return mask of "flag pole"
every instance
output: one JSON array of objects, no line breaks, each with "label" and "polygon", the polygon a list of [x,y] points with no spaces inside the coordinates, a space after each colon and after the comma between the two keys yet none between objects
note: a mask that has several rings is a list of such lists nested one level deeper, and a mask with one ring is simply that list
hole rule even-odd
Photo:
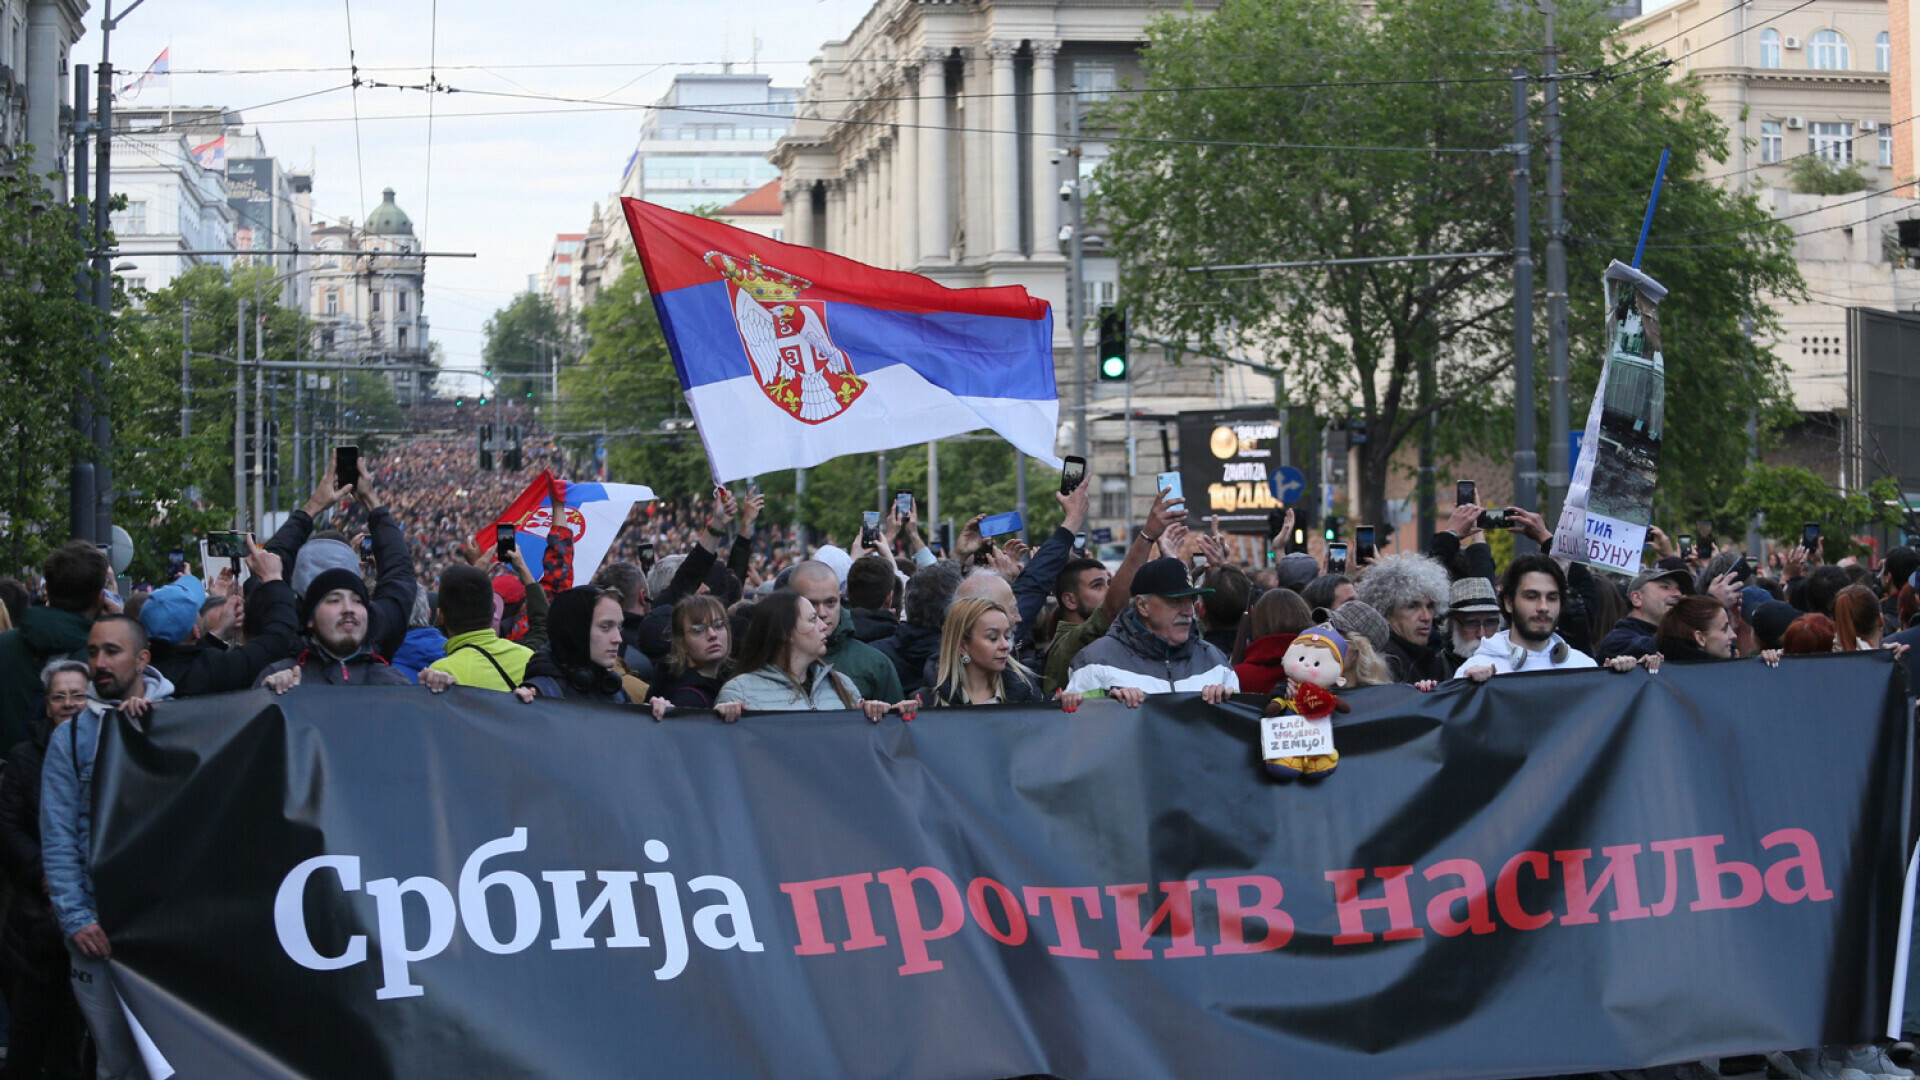
[{"label": "flag pole", "polygon": [[1651,191],[1633,258],[1632,265],[1636,270],[1640,267],[1653,220],[1659,196],[1670,157],[1670,148],[1663,148],[1653,187]]}]

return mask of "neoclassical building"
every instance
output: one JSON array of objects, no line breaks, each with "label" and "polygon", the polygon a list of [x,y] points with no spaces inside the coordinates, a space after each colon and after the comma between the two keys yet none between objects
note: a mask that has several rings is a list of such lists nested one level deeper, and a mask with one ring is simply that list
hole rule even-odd
[{"label": "neoclassical building", "polygon": [[[363,226],[331,224],[313,229],[314,246],[319,252],[312,261],[309,312],[315,326],[314,351],[323,358],[348,360],[370,366],[425,366],[429,356],[429,323],[423,310],[425,259],[417,254],[422,248],[407,214],[397,205],[393,188],[386,188],[382,203],[370,212]],[[430,397],[432,375],[420,371],[388,371],[399,402],[407,406]]]},{"label": "neoclassical building", "polygon": [[[1070,273],[1061,231],[1072,210],[1060,193],[1076,160],[1068,151],[1076,95],[1083,113],[1138,74],[1137,54],[1148,22],[1183,6],[1161,0],[878,0],[846,39],[826,43],[812,64],[792,128],[768,156],[782,170],[783,237],[875,265],[915,271],[953,287],[1020,285],[1054,305],[1057,378],[1061,394],[1061,449],[1072,452],[1082,374],[1074,365],[1065,303]],[[1258,371],[1191,360],[1178,366],[1136,342],[1131,383],[1090,382],[1087,411],[1094,473],[1102,479],[1094,520],[1118,525],[1144,508],[1153,475],[1161,469],[1159,419],[1184,410],[1273,403],[1274,384]],[[1095,223],[1088,223],[1083,290],[1091,323],[1100,305],[1115,302],[1117,273]],[[1085,131],[1078,167],[1089,176],[1106,154],[1101,131]],[[1201,13],[1218,8],[1218,0],[1196,0]],[[1127,453],[1128,430],[1138,442],[1138,456]],[[1129,400],[1136,422],[1124,420]],[[1084,335],[1091,356],[1094,331]]]}]

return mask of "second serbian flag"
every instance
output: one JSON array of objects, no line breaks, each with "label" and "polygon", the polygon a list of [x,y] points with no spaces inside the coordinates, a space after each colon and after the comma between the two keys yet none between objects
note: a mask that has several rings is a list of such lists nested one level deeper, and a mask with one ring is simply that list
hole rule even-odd
[{"label": "second serbian flag", "polygon": [[1054,446],[1058,414],[1049,305],[1018,286],[953,290],[915,274],[884,270],[631,198],[622,200],[659,318],[716,479],[722,482],[989,428],[1032,457],[1058,467]]}]

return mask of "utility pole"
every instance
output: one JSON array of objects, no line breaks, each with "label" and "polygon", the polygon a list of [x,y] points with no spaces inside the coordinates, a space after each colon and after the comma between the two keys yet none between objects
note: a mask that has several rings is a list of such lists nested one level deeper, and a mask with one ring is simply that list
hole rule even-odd
[{"label": "utility pole", "polygon": [[237,303],[235,364],[234,439],[232,468],[234,503],[234,528],[239,531],[245,531],[247,506],[244,472],[245,456],[245,374],[247,306],[246,298],[239,298]]},{"label": "utility pole", "polygon": [[[1513,336],[1516,442],[1513,463],[1513,505],[1530,510],[1537,508],[1539,472],[1536,442],[1533,331],[1533,261],[1530,242],[1530,165],[1528,115],[1528,79],[1525,67],[1517,66],[1512,71],[1514,169],[1513,173],[1515,262],[1514,267],[1515,312]],[[1532,550],[1533,542],[1516,534],[1517,550]]]},{"label": "utility pole", "polygon": [[[1746,463],[1749,476],[1759,461],[1757,408],[1750,405],[1746,419],[1746,433],[1748,442]],[[1759,516],[1755,516],[1749,519],[1746,537],[1746,555],[1764,564],[1764,538],[1761,532]],[[1747,314],[1742,321],[1744,334],[1748,343],[1750,357],[1753,338],[1753,317]]]},{"label": "utility pole", "polygon": [[1562,174],[1562,144],[1558,77],[1559,65],[1554,23],[1556,0],[1540,0],[1545,32],[1544,67],[1545,74],[1544,101],[1547,166],[1547,197],[1548,223],[1546,261],[1549,332],[1550,439],[1548,461],[1548,523],[1557,522],[1570,479],[1568,328],[1568,291],[1565,245],[1566,228]]},{"label": "utility pole", "polygon": [[934,523],[933,527],[937,529],[940,517],[938,441],[931,441],[927,443],[928,463],[927,467],[928,487],[928,514],[925,520]]},{"label": "utility pole", "polygon": [[192,307],[190,302],[183,304],[182,321],[181,384],[181,413],[180,418],[181,436],[183,440],[191,436],[191,354]]},{"label": "utility pole", "polygon": [[264,368],[264,335],[267,321],[265,302],[256,302],[256,321],[254,331],[255,354],[256,358],[254,388],[254,450],[252,472],[252,522],[256,531],[264,531],[265,494],[264,490],[266,449],[265,445]]},{"label": "utility pole", "polygon": [[[82,451],[69,468],[69,536],[75,539],[89,539],[95,536],[96,476],[91,452]],[[89,69],[87,65],[75,65],[72,179],[75,201],[84,200],[88,184],[87,139],[92,130],[88,120]],[[89,372],[86,388],[75,395],[73,427],[90,445],[92,437],[92,404],[98,386],[97,373]],[[92,223],[90,211],[79,210],[76,221],[78,239],[83,247],[91,250]],[[84,263],[75,273],[76,290],[80,300],[93,303],[91,276]]]},{"label": "utility pole", "polygon": [[93,205],[93,301],[99,313],[97,336],[99,349],[97,370],[102,392],[95,395],[91,432],[95,462],[95,485],[94,540],[102,544],[112,543],[111,522],[114,493],[111,460],[111,401],[109,392],[112,365],[109,344],[109,321],[112,315],[112,284],[110,258],[105,250],[109,227],[109,213],[111,197],[112,89],[113,69],[108,58],[108,36],[116,21],[110,15],[103,20],[102,62],[97,70],[95,193]]},{"label": "utility pole", "polygon": [[1073,353],[1076,388],[1075,454],[1083,458],[1089,457],[1088,400],[1090,378],[1083,339],[1086,320],[1083,233],[1084,227],[1080,167],[1082,151],[1080,124],[1080,94],[1077,87],[1071,96],[1069,111],[1069,143],[1067,158],[1071,176],[1067,183],[1070,207],[1068,317]]}]

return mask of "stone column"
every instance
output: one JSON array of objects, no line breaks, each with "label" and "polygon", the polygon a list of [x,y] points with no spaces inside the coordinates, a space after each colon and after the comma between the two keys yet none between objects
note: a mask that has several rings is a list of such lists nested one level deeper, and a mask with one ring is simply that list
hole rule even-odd
[{"label": "stone column", "polygon": [[848,235],[847,222],[847,182],[843,177],[827,181],[826,204],[826,249],[837,254],[844,254]]},{"label": "stone column", "polygon": [[907,67],[902,70],[901,93],[897,106],[896,167],[891,194],[893,202],[897,266],[911,271],[920,259],[918,226],[919,172],[918,151],[920,143],[917,68]]},{"label": "stone column", "polygon": [[1032,102],[1033,107],[1032,180],[1033,232],[1031,250],[1036,257],[1056,253],[1060,203],[1057,189],[1063,177],[1060,169],[1051,159],[1052,150],[1063,142],[1058,127],[1055,69],[1059,41],[1033,41],[1031,45],[1033,59]]},{"label": "stone column", "polygon": [[922,52],[919,79],[920,116],[918,185],[919,203],[918,226],[921,261],[947,261],[950,252],[948,131],[950,112],[946,92],[946,50],[928,46]]},{"label": "stone column", "polygon": [[995,259],[1017,258],[1020,252],[1018,204],[1020,180],[1018,166],[1017,105],[1015,94],[1014,55],[1019,43],[1005,39],[993,39],[986,44],[991,66],[991,107],[987,110],[992,130],[989,140],[990,170],[991,257]]}]

